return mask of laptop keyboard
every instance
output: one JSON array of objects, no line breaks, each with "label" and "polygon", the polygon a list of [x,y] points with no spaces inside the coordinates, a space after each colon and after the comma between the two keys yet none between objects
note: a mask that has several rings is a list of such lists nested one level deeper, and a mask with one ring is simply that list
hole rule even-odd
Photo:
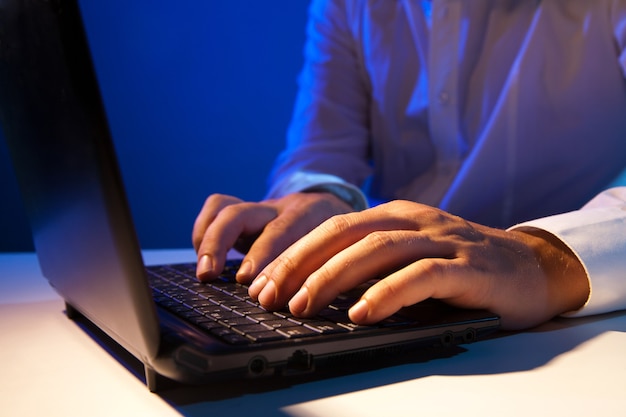
[{"label": "laptop keyboard", "polygon": [[248,296],[248,286],[237,283],[234,278],[240,262],[231,260],[227,263],[224,273],[214,281],[207,283],[200,283],[195,276],[196,265],[192,263],[154,266],[147,267],[149,281],[156,303],[170,312],[188,321],[218,337],[229,344],[246,344],[275,341],[284,339],[310,337],[326,334],[336,334],[381,329],[411,324],[406,317],[395,315],[373,326],[357,326],[349,320],[347,312],[349,308],[357,300],[347,295],[342,295],[314,318],[296,318],[287,310],[269,312]]}]

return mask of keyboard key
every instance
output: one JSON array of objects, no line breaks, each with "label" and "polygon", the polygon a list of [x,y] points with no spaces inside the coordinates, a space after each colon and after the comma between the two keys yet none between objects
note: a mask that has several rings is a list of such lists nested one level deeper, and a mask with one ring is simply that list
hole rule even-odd
[{"label": "keyboard key", "polygon": [[240,345],[249,344],[251,340],[244,336],[234,333],[235,334],[230,334],[222,336],[220,336],[221,339],[230,344],[236,345]]},{"label": "keyboard key", "polygon": [[319,335],[319,333],[311,329],[307,328],[303,326],[296,326],[292,327],[285,327],[277,328],[276,331],[281,334],[287,337],[292,338],[308,337],[313,336]]},{"label": "keyboard key", "polygon": [[248,315],[248,318],[257,322],[262,322],[276,320],[278,319],[277,316],[271,313],[265,312],[261,312],[263,313],[252,314]]},{"label": "keyboard key", "polygon": [[214,313],[222,313],[224,310],[218,305],[217,305],[211,304],[213,305],[199,306],[194,309],[199,312],[201,314],[207,316],[209,316]]},{"label": "keyboard key", "polygon": [[206,319],[206,321],[203,321],[199,320],[195,322],[196,325],[201,328],[205,330],[210,330],[218,328],[223,328],[223,325],[217,322],[217,321]]},{"label": "keyboard key", "polygon": [[225,317],[221,319],[218,319],[218,322],[224,325],[229,327],[241,325],[245,325],[252,324],[253,322],[247,318],[243,316],[237,316],[235,317]]},{"label": "keyboard key", "polygon": [[249,339],[242,335],[229,328],[223,327],[218,328],[210,329],[210,333],[220,338],[228,343],[233,344],[246,344],[251,343]]},{"label": "keyboard key", "polygon": [[297,327],[297,325],[292,322],[289,321],[284,319],[278,319],[274,320],[269,320],[261,321],[260,323],[270,329],[277,329],[282,328]]},{"label": "keyboard key", "polygon": [[[263,339],[267,341],[270,338],[274,340],[286,338],[275,331],[270,330],[266,327],[259,324],[248,324],[246,325],[240,325],[234,326],[230,329],[240,334],[245,336],[249,336],[255,334],[264,334]],[[272,338],[270,335],[274,335]]]},{"label": "keyboard key", "polygon": [[266,315],[264,314],[270,315],[275,318],[271,313],[267,313],[267,311],[259,307],[254,306],[249,304],[245,305],[247,306],[243,306],[232,311],[238,312],[237,313],[239,314],[251,317],[255,315],[257,315],[261,314]]},{"label": "keyboard key", "polygon": [[348,330],[351,331],[359,331],[375,329],[377,327],[373,326],[364,326],[355,324],[349,321],[345,321],[347,322],[341,322],[337,323],[337,325],[343,327]]},{"label": "keyboard key", "polygon": [[286,337],[274,331],[267,330],[262,332],[249,333],[245,335],[247,338],[256,343],[273,341],[280,340],[284,340]]},{"label": "keyboard key", "polygon": [[327,321],[310,321],[312,322],[305,323],[304,327],[308,328],[321,334],[329,334],[344,333],[350,331],[344,327],[334,323]]}]

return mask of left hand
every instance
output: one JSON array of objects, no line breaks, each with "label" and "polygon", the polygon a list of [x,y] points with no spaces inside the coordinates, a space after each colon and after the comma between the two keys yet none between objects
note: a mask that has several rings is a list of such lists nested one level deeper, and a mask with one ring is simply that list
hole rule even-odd
[{"label": "left hand", "polygon": [[367,290],[349,312],[351,320],[358,324],[369,324],[382,320],[402,308],[431,297],[459,307],[488,309],[501,316],[503,328],[518,329],[536,325],[562,313],[580,308],[590,294],[585,270],[576,257],[561,241],[542,231],[504,231],[469,222],[435,208],[407,201],[394,201],[365,211],[335,216],[325,222],[291,246],[260,272],[250,288],[250,295],[268,309],[279,309],[287,304],[294,315],[304,317],[314,315],[338,295],[375,277],[386,276]]}]

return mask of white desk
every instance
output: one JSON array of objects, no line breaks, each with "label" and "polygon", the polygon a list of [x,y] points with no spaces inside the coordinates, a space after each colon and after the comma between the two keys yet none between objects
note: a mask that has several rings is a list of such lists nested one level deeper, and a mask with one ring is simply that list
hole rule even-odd
[{"label": "white desk", "polygon": [[[280,386],[267,386],[263,384],[221,384],[215,387],[186,387],[158,394],[151,394],[140,380],[76,324],[66,318],[62,301],[41,276],[34,254],[0,254],[0,414],[7,416],[168,416],[175,415],[248,416],[254,412],[262,416],[359,416],[394,417],[403,415],[464,416],[626,416],[626,312],[598,317],[572,320],[558,319],[534,330],[471,344],[455,356],[323,379],[302,379]],[[159,263],[194,260],[192,250],[145,251],[146,263]]]}]

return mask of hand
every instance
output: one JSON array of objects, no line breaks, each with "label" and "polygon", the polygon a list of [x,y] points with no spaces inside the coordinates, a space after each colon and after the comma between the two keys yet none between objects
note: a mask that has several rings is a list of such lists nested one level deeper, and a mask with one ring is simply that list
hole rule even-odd
[{"label": "hand", "polygon": [[217,194],[208,197],[195,222],[192,235],[193,244],[198,256],[197,276],[202,280],[208,280],[216,277],[223,269],[228,251],[233,247],[246,254],[236,278],[241,282],[249,282],[264,267],[290,245],[325,220],[336,214],[346,213],[352,210],[350,206],[330,193],[294,193],[278,199],[267,200],[259,203],[245,202],[235,197]]},{"label": "hand", "polygon": [[558,240],[543,232],[529,231],[505,231],[472,223],[434,208],[406,201],[395,201],[365,211],[333,217],[294,244],[266,267],[250,286],[249,294],[267,308],[276,309],[288,305],[294,316],[312,316],[333,300],[338,294],[376,277],[385,276],[365,292],[361,298],[349,311],[350,319],[357,324],[370,324],[381,320],[402,308],[431,297],[459,307],[488,309],[501,316],[503,328],[516,329],[533,326],[564,312],[581,308],[588,296],[589,290],[585,270],[575,256]]}]

